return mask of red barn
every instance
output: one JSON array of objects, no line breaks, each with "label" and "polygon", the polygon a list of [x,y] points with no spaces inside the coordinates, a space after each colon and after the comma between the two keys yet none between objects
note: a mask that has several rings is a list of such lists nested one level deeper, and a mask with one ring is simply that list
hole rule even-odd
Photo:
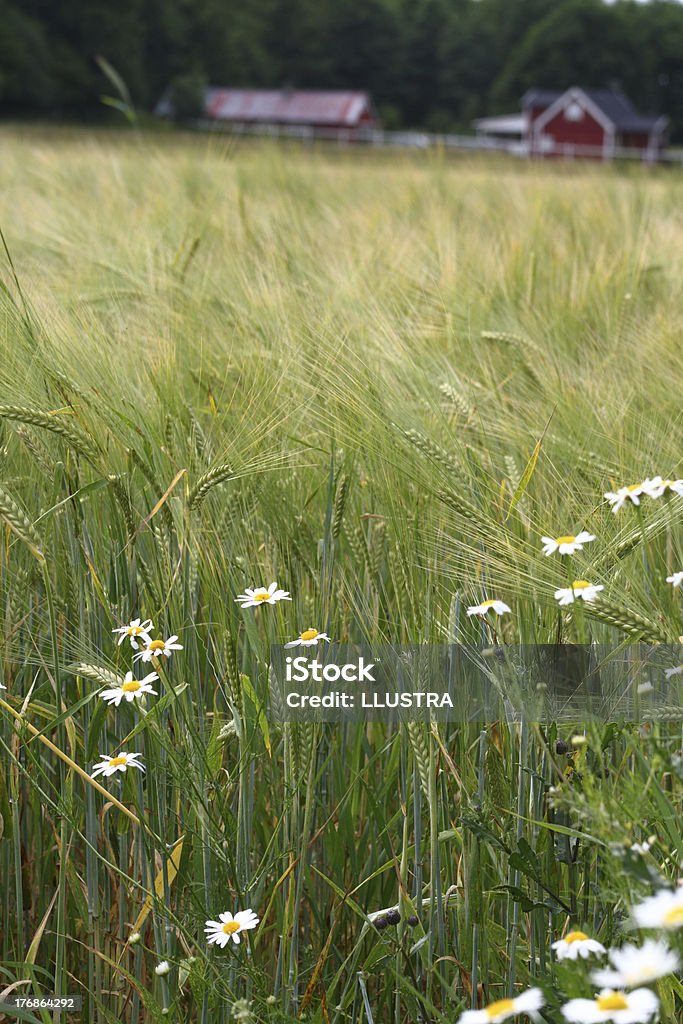
[{"label": "red barn", "polygon": [[527,120],[526,139],[530,154],[540,156],[579,156],[609,160],[624,150],[640,152],[645,160],[654,161],[660,157],[665,144],[668,121],[665,117],[645,116],[639,113],[622,93],[615,90],[573,87],[563,92],[534,89],[528,91],[522,99],[522,107]]}]

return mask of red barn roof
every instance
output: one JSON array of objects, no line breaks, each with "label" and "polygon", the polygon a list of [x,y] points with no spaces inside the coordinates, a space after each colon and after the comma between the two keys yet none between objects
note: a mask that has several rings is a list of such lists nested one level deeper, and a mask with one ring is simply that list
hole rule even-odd
[{"label": "red barn roof", "polygon": [[255,90],[224,88],[208,88],[205,98],[206,117],[240,123],[251,123],[356,127],[363,121],[375,121],[374,113],[369,93],[356,91]]}]

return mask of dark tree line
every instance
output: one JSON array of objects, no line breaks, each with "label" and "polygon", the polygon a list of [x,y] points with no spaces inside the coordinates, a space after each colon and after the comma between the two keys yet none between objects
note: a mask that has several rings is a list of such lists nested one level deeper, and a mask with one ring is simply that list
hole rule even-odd
[{"label": "dark tree line", "polygon": [[530,86],[561,88],[574,84],[593,86],[619,85],[643,111],[669,114],[677,136],[683,139],[683,5],[671,0],[621,0],[609,5],[599,0],[247,0],[25,0],[0,0],[0,113],[8,116],[105,117],[101,95],[113,91],[95,58],[102,55],[124,79],[138,111],[149,111],[169,83],[186,96],[202,84],[273,87],[365,88],[370,90],[387,126],[420,126],[437,130],[462,129],[477,115],[516,110],[521,94]]}]

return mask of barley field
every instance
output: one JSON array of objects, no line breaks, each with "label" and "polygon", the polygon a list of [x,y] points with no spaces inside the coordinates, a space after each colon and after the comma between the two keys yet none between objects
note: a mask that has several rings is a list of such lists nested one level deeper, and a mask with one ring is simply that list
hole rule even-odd
[{"label": "barley field", "polygon": [[[546,1023],[682,1019],[683,732],[677,702],[648,709],[660,680],[640,670],[641,650],[665,650],[671,670],[682,660],[683,544],[683,180],[677,171],[523,164],[511,161],[234,144],[228,139],[4,128],[0,195],[0,474],[2,654],[0,712],[0,999],[28,997],[4,1019],[29,1021],[368,1024],[501,1021],[521,1012]],[[270,646],[321,633],[343,643],[494,647],[580,644],[631,652],[641,704],[628,718],[545,721],[503,714],[494,721],[282,721],[271,713]],[[30,1002],[54,994],[82,998],[80,1015]]]}]

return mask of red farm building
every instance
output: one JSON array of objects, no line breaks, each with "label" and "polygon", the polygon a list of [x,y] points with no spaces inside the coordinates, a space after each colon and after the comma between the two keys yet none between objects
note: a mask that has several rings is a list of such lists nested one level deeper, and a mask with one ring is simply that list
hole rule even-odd
[{"label": "red farm building", "polygon": [[[236,130],[289,129],[294,133],[298,130],[315,130],[317,134],[345,132],[352,133],[364,128],[370,129],[377,126],[377,116],[369,94],[362,91],[320,91],[287,89],[275,90],[226,88],[210,87],[204,93],[204,118],[209,122],[221,123]],[[156,112],[159,116],[174,116],[172,101],[166,95],[158,104]]]},{"label": "red farm building", "polygon": [[522,99],[522,107],[525,120],[525,140],[530,154],[537,156],[556,156],[610,159],[616,156],[641,154],[643,160],[655,161],[660,158],[666,142],[668,119],[664,117],[645,116],[637,111],[626,96],[619,91],[608,89],[588,89],[573,87],[563,92],[535,89],[529,90]]}]

